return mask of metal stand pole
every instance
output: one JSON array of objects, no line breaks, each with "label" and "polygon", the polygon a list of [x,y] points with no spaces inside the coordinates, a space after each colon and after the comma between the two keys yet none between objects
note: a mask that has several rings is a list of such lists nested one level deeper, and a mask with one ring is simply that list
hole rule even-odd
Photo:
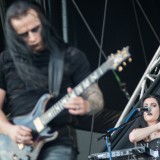
[{"label": "metal stand pole", "polygon": [[64,42],[68,42],[68,29],[67,14],[67,1],[65,0],[60,1],[62,2],[62,28],[63,38]]},{"label": "metal stand pole", "polygon": [[159,72],[156,74],[151,74],[152,71],[157,67],[160,62],[160,46],[159,46],[155,54],[147,68],[142,77],[134,92],[131,97],[126,106],[117,123],[115,127],[117,127],[122,124],[124,119],[130,110],[138,96],[139,94],[141,99],[141,97],[142,97],[147,88],[146,83],[147,79],[151,81],[151,82],[155,82],[153,81],[158,77],[159,73]]}]

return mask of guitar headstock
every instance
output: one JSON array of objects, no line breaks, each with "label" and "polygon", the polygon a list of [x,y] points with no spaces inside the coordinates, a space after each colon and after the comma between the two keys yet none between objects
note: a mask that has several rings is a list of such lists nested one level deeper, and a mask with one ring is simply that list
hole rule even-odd
[{"label": "guitar headstock", "polygon": [[110,54],[112,55],[108,56],[107,63],[109,63],[109,68],[113,70],[116,70],[118,67],[118,71],[120,71],[124,68],[119,65],[123,64],[121,65],[126,66],[127,63],[126,62],[127,59],[129,63],[130,62],[132,61],[131,56],[131,54],[129,52],[129,47],[125,47],[121,50],[118,50],[116,54]]}]

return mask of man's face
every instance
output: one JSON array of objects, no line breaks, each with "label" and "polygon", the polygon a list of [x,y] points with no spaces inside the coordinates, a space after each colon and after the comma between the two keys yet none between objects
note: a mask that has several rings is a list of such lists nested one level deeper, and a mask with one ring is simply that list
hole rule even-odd
[{"label": "man's face", "polygon": [[42,25],[40,20],[37,14],[33,9],[29,9],[26,15],[19,18],[15,18],[11,19],[11,24],[14,29],[17,33],[26,43],[33,51],[40,51],[44,49],[44,46],[41,34],[42,29]]}]

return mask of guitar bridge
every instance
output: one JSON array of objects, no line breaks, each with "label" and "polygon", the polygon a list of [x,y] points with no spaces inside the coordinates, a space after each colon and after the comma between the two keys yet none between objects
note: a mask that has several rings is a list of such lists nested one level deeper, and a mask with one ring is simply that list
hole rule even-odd
[{"label": "guitar bridge", "polygon": [[21,150],[25,149],[24,148],[24,144],[20,143],[18,143],[18,148]]}]

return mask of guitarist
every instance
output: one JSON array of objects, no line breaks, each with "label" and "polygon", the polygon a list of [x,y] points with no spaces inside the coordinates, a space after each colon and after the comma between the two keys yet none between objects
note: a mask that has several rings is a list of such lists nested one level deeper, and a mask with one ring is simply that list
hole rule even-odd
[{"label": "guitarist", "polygon": [[[46,18],[42,9],[38,3],[27,0],[20,0],[13,3],[7,10],[5,27],[6,31],[6,50],[0,54],[0,133],[5,135],[10,138],[13,142],[31,146],[34,143],[32,131],[27,125],[19,125],[15,124],[10,121],[13,117],[28,115],[34,108],[37,102],[42,95],[50,92],[49,75],[48,73],[49,63],[53,57],[60,58],[64,55],[64,63],[63,72],[60,89],[57,100],[64,96],[66,94],[72,92],[72,88],[83,80],[87,76],[90,74],[89,64],[84,53],[77,49],[66,44],[58,37],[56,32],[53,29]],[[103,99],[102,94],[97,84],[95,83],[85,90],[83,94],[70,99],[65,105],[65,109],[49,124],[58,131],[58,137],[53,141],[47,142],[40,151],[38,160],[75,160],[78,152],[75,132],[72,126],[74,125],[77,120],[76,116],[95,113],[103,108]],[[49,101],[47,108],[55,103],[54,98]],[[3,155],[0,156],[3,160]]]}]

